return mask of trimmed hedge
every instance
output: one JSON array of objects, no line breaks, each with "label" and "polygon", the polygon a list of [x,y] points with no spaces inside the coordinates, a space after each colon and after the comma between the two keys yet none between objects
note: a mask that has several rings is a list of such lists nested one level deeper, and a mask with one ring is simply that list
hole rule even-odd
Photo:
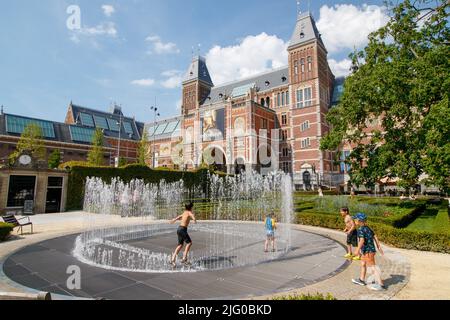
[{"label": "trimmed hedge", "polygon": [[14,227],[12,224],[2,223],[0,221],[0,242],[6,240],[12,231]]},{"label": "trimmed hedge", "polygon": [[330,294],[325,295],[320,293],[315,293],[317,294],[303,294],[299,295],[297,294],[284,296],[276,297],[271,300],[276,301],[293,301],[297,300],[298,301],[302,300],[309,301],[338,301],[335,297]]},{"label": "trimmed hedge", "polygon": [[[387,202],[391,199],[366,199],[357,199],[358,202],[365,203],[372,205],[382,204],[382,205],[386,206],[387,210],[391,215],[387,216],[381,216],[369,215],[370,221],[372,222],[389,225],[398,228],[405,228],[417,219],[426,209],[427,205],[427,201],[423,200],[418,200],[413,203],[409,203],[399,202],[398,204],[394,202]],[[313,200],[299,200],[295,203],[296,211],[300,213],[320,214],[338,216],[340,219],[339,212],[339,208],[336,208],[334,212],[325,211],[315,208],[317,207],[316,198]],[[400,208],[389,209],[397,205]],[[367,213],[364,209],[360,211]]]},{"label": "trimmed hedge", "polygon": [[[437,252],[450,253],[450,235],[446,234],[438,234],[421,231],[416,231],[396,228],[390,225],[375,223],[370,220],[368,225],[373,228],[379,238],[382,242],[392,246],[405,249]],[[343,222],[341,217],[327,214],[305,213],[297,214],[297,223],[301,224],[338,230],[342,230],[343,226]]]},{"label": "trimmed hedge", "polygon": [[159,183],[162,179],[169,183],[175,182],[183,180],[187,189],[191,191],[197,187],[201,187],[205,193],[208,188],[208,169],[201,169],[195,172],[191,172],[168,170],[150,169],[149,167],[135,164],[119,168],[105,167],[99,167],[79,166],[77,162],[76,165],[70,168],[68,184],[67,210],[81,210],[83,206],[85,181],[89,177],[96,177],[100,178],[107,183],[110,183],[113,178],[118,178],[127,183],[134,179],[138,179],[143,180],[147,183]]}]

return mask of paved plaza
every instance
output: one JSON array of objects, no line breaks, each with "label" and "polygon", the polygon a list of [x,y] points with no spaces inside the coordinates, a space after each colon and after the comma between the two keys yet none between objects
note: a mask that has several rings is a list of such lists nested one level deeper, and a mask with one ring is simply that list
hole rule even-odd
[{"label": "paved plaza", "polygon": [[[344,237],[340,232],[318,228],[302,226],[293,226],[294,232],[293,250],[286,256],[277,261],[268,262],[257,265],[224,270],[189,273],[159,274],[110,271],[82,264],[71,255],[76,235],[85,230],[87,222],[92,226],[102,227],[101,217],[79,212],[37,216],[31,218],[35,224],[36,234],[19,236],[7,242],[0,244],[0,291],[30,293],[40,291],[52,292],[55,299],[93,298],[120,299],[177,299],[269,299],[278,295],[298,293],[330,293],[339,299],[448,299],[450,286],[445,282],[436,283],[433,296],[420,288],[425,285],[410,262],[422,261],[418,256],[422,254],[427,256],[429,261],[433,257],[441,263],[427,270],[426,279],[431,280],[449,269],[449,255],[401,250],[385,247],[386,255],[379,260],[388,289],[380,293],[371,291],[366,288],[353,285],[350,280],[358,274],[359,263],[350,263],[342,257],[346,251],[342,245]],[[67,265],[80,265],[82,272],[82,289],[73,291],[67,289],[65,282],[68,276],[66,272]],[[161,246],[171,248],[173,240],[162,235],[156,242]],[[142,219],[127,219],[128,224],[142,224]],[[124,221],[118,217],[114,223],[122,226]]]}]

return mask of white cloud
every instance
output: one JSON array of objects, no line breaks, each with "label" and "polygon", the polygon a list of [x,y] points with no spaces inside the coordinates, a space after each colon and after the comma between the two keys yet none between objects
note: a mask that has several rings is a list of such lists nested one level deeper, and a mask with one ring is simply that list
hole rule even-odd
[{"label": "white cloud", "polygon": [[368,42],[368,35],[377,30],[389,21],[386,8],[382,6],[364,4],[358,7],[350,4],[343,4],[330,7],[325,5],[320,8],[320,18],[317,24],[319,31],[322,35],[323,40],[329,52],[332,53],[347,49],[352,49],[366,45]]},{"label": "white cloud", "polygon": [[352,61],[350,59],[346,59],[339,61],[334,60],[336,59],[329,59],[328,61],[331,69],[333,73],[336,77],[348,76],[350,73],[350,69],[352,65]]},{"label": "white cloud", "polygon": [[153,46],[153,51],[148,51],[150,55],[154,51],[157,54],[176,54],[180,53],[180,51],[175,43],[170,42],[164,43],[159,36],[150,36],[146,38],[146,41],[151,42]]},{"label": "white cloud", "polygon": [[237,45],[225,47],[215,46],[206,55],[208,67],[214,82],[217,85],[227,82],[240,79],[254,75],[274,68],[278,68],[287,65],[288,58],[287,49],[287,44],[281,39],[276,36],[272,36],[264,33],[254,36],[248,36],[242,40]]},{"label": "white cloud", "polygon": [[110,5],[102,5],[102,9],[104,14],[106,15],[104,16],[110,17],[115,13],[115,9],[114,6]]},{"label": "white cloud", "polygon": [[101,36],[103,35],[112,37],[116,37],[117,33],[117,30],[114,23],[112,22],[107,22],[99,25],[95,27],[88,27],[82,28],[80,32],[87,35],[92,36],[96,36],[100,35]]},{"label": "white cloud", "polygon": [[81,28],[77,30],[73,30],[69,39],[75,43],[81,42],[81,37],[83,36],[93,38],[99,36],[105,36],[113,38],[116,38],[118,32],[114,23],[112,22],[105,22],[94,27],[90,27],[86,26]]},{"label": "white cloud", "polygon": [[134,80],[130,83],[137,86],[148,87],[153,86],[155,84],[155,80],[153,79],[142,79],[138,80]]},{"label": "white cloud", "polygon": [[181,87],[181,86],[183,75],[182,71],[176,70],[170,70],[166,71],[161,74],[162,76],[168,78],[160,83],[162,86],[168,89],[172,89]]}]

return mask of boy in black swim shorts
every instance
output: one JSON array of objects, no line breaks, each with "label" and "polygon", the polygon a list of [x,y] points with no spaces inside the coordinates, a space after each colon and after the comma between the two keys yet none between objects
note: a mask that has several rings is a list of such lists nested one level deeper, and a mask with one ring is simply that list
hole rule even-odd
[{"label": "boy in black swim shorts", "polygon": [[188,264],[188,256],[192,246],[192,241],[188,233],[188,228],[191,221],[195,223],[197,222],[195,216],[193,212],[193,203],[191,202],[185,206],[186,211],[185,209],[184,213],[171,221],[171,224],[173,224],[177,221],[181,221],[180,225],[177,231],[178,241],[178,245],[173,254],[171,260],[171,264],[176,267],[176,261],[177,257],[186,243],[186,248],[182,259],[182,263]]}]

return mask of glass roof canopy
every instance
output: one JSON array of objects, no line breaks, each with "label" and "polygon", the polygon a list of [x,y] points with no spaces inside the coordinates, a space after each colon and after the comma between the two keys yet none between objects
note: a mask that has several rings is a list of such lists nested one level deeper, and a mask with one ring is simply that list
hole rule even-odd
[{"label": "glass roof canopy", "polygon": [[94,129],[86,128],[75,126],[69,126],[71,138],[72,140],[77,142],[92,143],[95,131]]},{"label": "glass roof canopy", "polygon": [[6,132],[14,134],[22,134],[27,126],[31,124],[37,124],[41,129],[43,137],[54,139],[56,138],[54,127],[52,122],[45,121],[41,120],[37,120],[16,116],[6,115]]},{"label": "glass roof canopy", "polygon": [[256,83],[251,83],[240,87],[233,89],[232,94],[231,93],[232,98],[238,98],[236,97],[246,96],[250,90],[256,86]]},{"label": "glass roof canopy", "polygon": [[152,125],[148,127],[147,131],[149,136],[152,137],[157,136],[168,135],[172,134],[180,129],[181,125],[181,121],[179,120],[175,120],[177,121],[173,121],[161,123],[156,125]]}]

